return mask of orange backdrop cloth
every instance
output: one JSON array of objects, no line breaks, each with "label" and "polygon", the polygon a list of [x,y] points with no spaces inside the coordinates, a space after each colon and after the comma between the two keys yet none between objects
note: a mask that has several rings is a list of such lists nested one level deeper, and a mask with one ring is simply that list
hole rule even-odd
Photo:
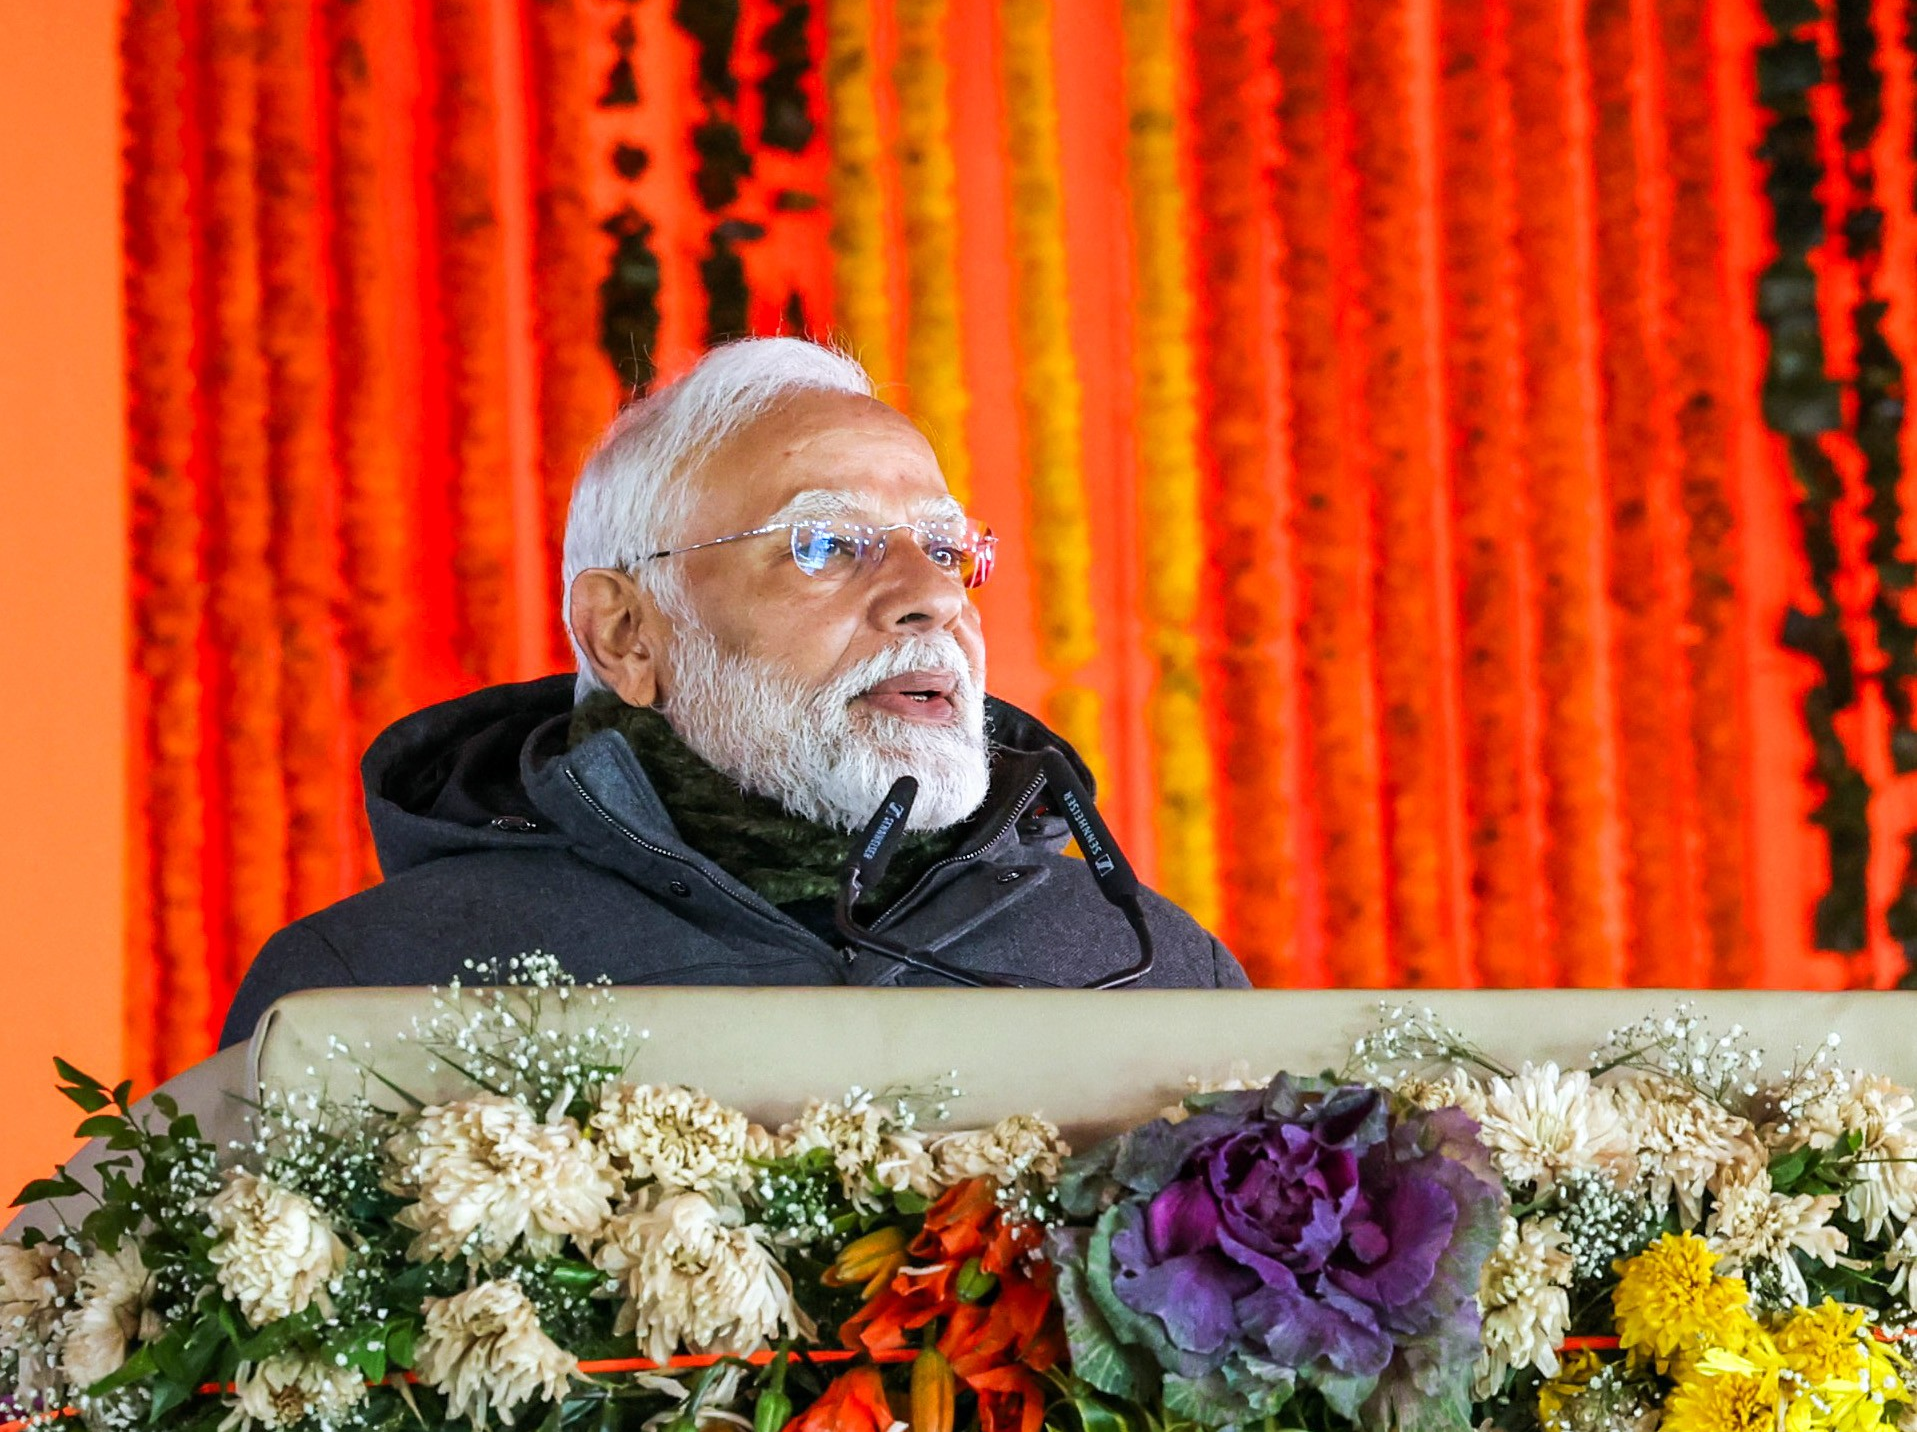
[{"label": "orange backdrop cloth", "polygon": [[[622,395],[598,331],[615,215],[643,225],[658,274],[655,370],[679,373],[721,332],[701,274],[738,254],[749,329],[846,337],[928,432],[1004,545],[1000,577],[982,594],[996,691],[1067,726],[1094,753],[1108,817],[1147,878],[1208,914],[1260,984],[1882,984],[1903,967],[1887,936],[1850,957],[1813,952],[1809,914],[1826,878],[1797,707],[1812,670],[1776,643],[1784,611],[1805,584],[1788,475],[1755,401],[1765,355],[1753,284],[1769,250],[1753,79],[1758,0],[741,0],[727,91],[667,0],[128,0],[123,15],[134,623],[129,1064],[152,1080],[205,1054],[237,978],[274,928],[375,879],[353,764],[381,726],[418,705],[564,664],[556,561],[571,473]],[[1875,5],[1887,97],[1879,168],[1894,252],[1878,278],[1898,341],[1914,335],[1911,75],[1900,4]],[[1917,787],[1890,779],[1875,685],[1843,721],[1875,786],[1874,911],[1892,896]],[[768,144],[767,99],[799,40],[809,140]],[[749,167],[717,194],[693,138],[715,121],[736,127]],[[1845,592],[1865,652],[1869,589]]]}]

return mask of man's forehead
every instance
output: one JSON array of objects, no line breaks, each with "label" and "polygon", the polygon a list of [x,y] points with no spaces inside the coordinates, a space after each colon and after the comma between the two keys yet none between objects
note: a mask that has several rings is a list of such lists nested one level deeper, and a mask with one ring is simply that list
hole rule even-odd
[{"label": "man's forehead", "polygon": [[848,488],[808,488],[790,496],[780,508],[767,519],[769,523],[808,520],[833,520],[879,522],[901,518],[916,521],[958,520],[964,516],[963,507],[948,493],[921,493],[884,502],[871,492]]}]

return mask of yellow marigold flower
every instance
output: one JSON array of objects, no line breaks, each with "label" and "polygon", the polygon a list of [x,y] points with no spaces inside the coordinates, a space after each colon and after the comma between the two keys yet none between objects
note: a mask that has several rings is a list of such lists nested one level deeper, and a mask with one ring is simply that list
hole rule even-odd
[{"label": "yellow marigold flower", "polygon": [[1715,1275],[1716,1256],[1703,1239],[1691,1234],[1666,1234],[1643,1252],[1616,1265],[1620,1279],[1612,1297],[1618,1335],[1624,1349],[1667,1363],[1675,1354],[1704,1347],[1741,1344],[1749,1323],[1747,1287],[1742,1280]]},{"label": "yellow marigold flower", "polygon": [[1543,1382],[1538,1391],[1539,1420],[1547,1426],[1555,1421],[1567,1403],[1587,1386],[1604,1364],[1597,1352],[1585,1349],[1571,1353],[1562,1359],[1558,1375]]},{"label": "yellow marigold flower", "polygon": [[1666,1403],[1661,1432],[1776,1432],[1781,1393],[1776,1370],[1746,1363],[1749,1371],[1717,1370],[1704,1364],[1680,1380]]},{"label": "yellow marigold flower", "polygon": [[1901,1353],[1871,1335],[1865,1310],[1826,1299],[1819,1307],[1795,1310],[1774,1330],[1776,1352],[1800,1389],[1786,1421],[1790,1427],[1830,1428],[1837,1432],[1867,1432],[1885,1422],[1885,1400],[1903,1400],[1907,1395],[1904,1375],[1909,1367]]}]

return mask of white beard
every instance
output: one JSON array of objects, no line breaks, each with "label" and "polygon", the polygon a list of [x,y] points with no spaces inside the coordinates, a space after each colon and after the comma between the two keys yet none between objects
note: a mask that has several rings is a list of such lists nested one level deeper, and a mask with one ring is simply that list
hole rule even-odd
[{"label": "white beard", "polygon": [[[659,708],[689,749],[748,791],[777,801],[793,815],[852,832],[866,825],[899,776],[912,775],[920,784],[907,829],[930,830],[956,825],[983,804],[989,783],[989,751],[984,730],[984,679],[971,671],[960,644],[948,632],[901,640],[818,688],[809,689],[772,663],[724,650],[710,631],[695,620],[680,623],[671,648],[673,690]],[[917,724],[868,707],[853,708],[853,700],[883,680],[918,670],[946,673],[958,682],[951,696],[959,719],[948,725]]]}]

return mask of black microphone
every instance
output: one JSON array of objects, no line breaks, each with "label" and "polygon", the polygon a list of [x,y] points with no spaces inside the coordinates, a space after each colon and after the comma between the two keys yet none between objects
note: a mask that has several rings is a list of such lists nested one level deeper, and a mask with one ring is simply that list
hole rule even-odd
[{"label": "black microphone", "polygon": [[1138,897],[1140,887],[1136,875],[1069,761],[1058,748],[1047,746],[1041,754],[1041,770],[1059,813],[1064,817],[1104,898],[1124,915],[1139,944],[1139,959],[1132,965],[1088,987],[1096,989],[1112,989],[1136,982],[1151,970],[1156,959],[1152,938]]},{"label": "black microphone", "polygon": [[851,903],[855,903],[861,894],[881,881],[907,829],[907,821],[919,788],[916,778],[906,774],[895,781],[863,831],[842,873],[842,884],[852,890]]}]

